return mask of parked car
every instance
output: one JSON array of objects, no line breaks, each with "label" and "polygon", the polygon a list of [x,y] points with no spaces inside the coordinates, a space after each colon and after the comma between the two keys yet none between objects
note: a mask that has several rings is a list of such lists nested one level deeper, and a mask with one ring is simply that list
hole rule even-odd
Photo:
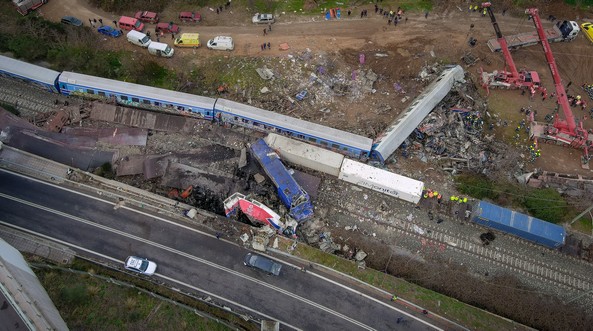
[{"label": "parked car", "polygon": [[587,22],[581,24],[581,30],[582,30],[584,35],[592,42],[593,42],[593,23]]},{"label": "parked car", "polygon": [[252,267],[261,270],[269,274],[272,274],[278,276],[280,272],[282,265],[266,257],[252,253],[248,253],[244,259],[244,265]]},{"label": "parked car", "polygon": [[83,25],[82,21],[72,16],[65,16],[61,18],[61,23],[69,25],[78,26],[76,27],[81,26]]},{"label": "parked car", "polygon": [[257,13],[253,16],[252,21],[253,23],[260,24],[274,23],[275,21],[273,14],[261,14]]},{"label": "parked car", "polygon": [[135,256],[130,256],[126,258],[124,265],[125,269],[133,271],[142,274],[152,276],[155,272],[157,267],[156,263],[148,260],[148,259]]},{"label": "parked car", "polygon": [[157,23],[159,22],[159,18],[157,13],[146,11],[140,11],[136,13],[134,17],[139,20],[146,23]]},{"label": "parked car", "polygon": [[158,23],[155,29],[156,32],[171,33],[175,33],[175,34],[179,33],[179,26],[177,25],[172,22],[168,23]]},{"label": "parked car", "polygon": [[105,25],[100,27],[99,27],[97,31],[102,34],[108,36],[116,38],[121,36],[122,35],[122,31],[118,29],[116,29],[110,26]]},{"label": "parked car", "polygon": [[211,39],[207,42],[207,46],[209,49],[218,50],[223,50],[232,51],[234,48],[234,43],[232,37],[228,36],[216,36],[215,38]]},{"label": "parked car", "polygon": [[179,20],[182,22],[187,23],[200,22],[201,20],[201,14],[197,12],[182,12],[180,13],[179,14]]}]

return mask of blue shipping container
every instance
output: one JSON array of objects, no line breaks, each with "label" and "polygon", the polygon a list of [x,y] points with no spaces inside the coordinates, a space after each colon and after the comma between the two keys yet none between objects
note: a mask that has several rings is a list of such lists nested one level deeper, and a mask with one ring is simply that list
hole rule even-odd
[{"label": "blue shipping container", "polygon": [[520,213],[489,203],[481,200],[474,208],[472,215],[473,222],[504,232],[509,233],[541,245],[551,248],[558,248],[564,246],[566,234],[564,227],[551,223]]}]

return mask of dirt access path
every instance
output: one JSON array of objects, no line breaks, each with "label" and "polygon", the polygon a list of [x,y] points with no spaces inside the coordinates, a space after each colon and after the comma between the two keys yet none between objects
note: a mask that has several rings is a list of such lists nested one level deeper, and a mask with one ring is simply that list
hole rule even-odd
[{"label": "dirt access path", "polygon": [[[501,54],[490,52],[485,43],[489,39],[494,37],[494,30],[489,19],[450,2],[447,6],[431,12],[426,19],[423,13],[411,13],[404,15],[408,20],[393,27],[380,15],[374,13],[374,5],[369,4],[354,8],[352,16],[348,18],[344,7],[342,20],[325,21],[322,16],[306,16],[294,14],[280,16],[271,33],[263,35],[264,26],[251,24],[250,20],[251,14],[239,8],[232,8],[219,15],[205,7],[200,10],[204,21],[197,25],[181,25],[182,32],[200,32],[202,43],[217,35],[231,35],[235,41],[235,51],[224,54],[228,56],[282,57],[309,49],[314,54],[332,53],[341,55],[344,64],[354,67],[358,66],[358,54],[367,53],[367,65],[384,79],[377,86],[378,93],[345,105],[346,118],[354,126],[369,126],[368,113],[363,119],[361,114],[372,110],[379,103],[394,105],[399,112],[406,106],[393,91],[393,84],[397,82],[409,83],[417,76],[423,66],[440,61],[447,63],[459,63],[464,52],[470,50],[481,59],[477,66],[464,68],[478,82],[478,65],[489,71],[504,69],[504,60]],[[551,44],[564,83],[573,82],[568,94],[581,94],[580,86],[585,83],[593,83],[593,45],[581,35],[575,42]],[[492,111],[508,122],[510,128],[515,127],[522,118],[519,113],[519,108],[529,106],[538,111],[540,120],[554,109],[554,100],[543,102],[538,98],[532,100],[516,91],[493,91],[487,99]],[[111,24],[120,17],[93,7],[84,0],[51,1],[39,10],[48,19],[57,21],[64,15],[76,16],[88,24],[88,18],[103,18],[104,23]],[[579,152],[555,146],[542,146],[543,157],[530,166],[552,171],[590,175],[591,171],[580,169]],[[551,74],[540,46],[532,46],[512,52],[517,67],[537,70],[549,92],[554,89]],[[534,30],[533,24],[516,10],[518,16],[502,15],[498,9],[495,13],[503,34],[507,35]],[[181,60],[198,64],[203,58],[222,54],[203,47],[197,50],[178,49],[173,60],[162,60],[163,65],[176,66]],[[540,9],[540,16],[545,19],[549,14],[574,20],[578,14],[556,4],[552,7],[544,5]],[[593,127],[593,119],[584,116],[584,112],[574,109],[575,117],[584,121],[586,127]],[[417,83],[408,88],[409,103],[424,87]],[[168,21],[177,14],[175,8],[168,8],[162,14],[162,21]],[[479,44],[472,49],[466,44],[470,35],[477,38]],[[122,38],[111,40],[118,47],[132,47]],[[498,133],[505,139],[514,132],[501,128]],[[278,45],[285,42],[290,46],[289,52],[279,50]],[[265,42],[271,43],[272,49],[262,51],[260,45]],[[396,114],[389,114],[390,118],[374,118],[378,121],[390,122]],[[367,9],[370,16],[361,19],[359,15],[362,9]],[[371,57],[377,53],[388,54],[386,58]],[[385,4],[384,9],[396,9],[395,5],[391,8]],[[353,132],[352,127],[340,127]],[[545,21],[546,28],[553,23]],[[147,25],[152,32],[154,25]],[[331,120],[325,123],[332,126]]]}]

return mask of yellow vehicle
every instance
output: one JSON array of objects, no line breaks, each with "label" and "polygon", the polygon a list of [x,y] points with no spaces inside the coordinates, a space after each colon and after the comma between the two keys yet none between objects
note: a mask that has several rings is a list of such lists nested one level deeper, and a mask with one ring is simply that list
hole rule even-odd
[{"label": "yellow vehicle", "polygon": [[583,32],[584,35],[592,42],[593,42],[593,23],[587,22],[581,24],[581,28]]},{"label": "yellow vehicle", "polygon": [[199,33],[182,33],[174,42],[174,46],[179,47],[200,47],[201,45],[199,39]]}]

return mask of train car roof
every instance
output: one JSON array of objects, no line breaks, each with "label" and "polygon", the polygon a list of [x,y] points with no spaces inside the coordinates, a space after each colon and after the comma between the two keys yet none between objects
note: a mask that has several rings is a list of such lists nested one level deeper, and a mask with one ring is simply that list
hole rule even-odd
[{"label": "train car roof", "polygon": [[211,109],[214,107],[215,99],[207,97],[168,90],[166,89],[153,87],[92,76],[71,72],[63,72],[60,76],[60,82],[62,82],[79,85],[93,89],[117,92],[129,96],[133,96],[164,102],[168,102]]},{"label": "train car roof", "polygon": [[265,123],[286,129],[291,131],[321,138],[328,141],[338,142],[366,151],[370,151],[372,144],[372,139],[344,131],[325,126],[291,117],[229,100],[218,98],[216,105],[216,109],[254,120],[261,123]]},{"label": "train car roof", "polygon": [[0,56],[0,71],[8,72],[8,73],[41,82],[46,83],[50,85],[54,85],[57,77],[60,73],[56,71],[39,66],[4,56]]}]

